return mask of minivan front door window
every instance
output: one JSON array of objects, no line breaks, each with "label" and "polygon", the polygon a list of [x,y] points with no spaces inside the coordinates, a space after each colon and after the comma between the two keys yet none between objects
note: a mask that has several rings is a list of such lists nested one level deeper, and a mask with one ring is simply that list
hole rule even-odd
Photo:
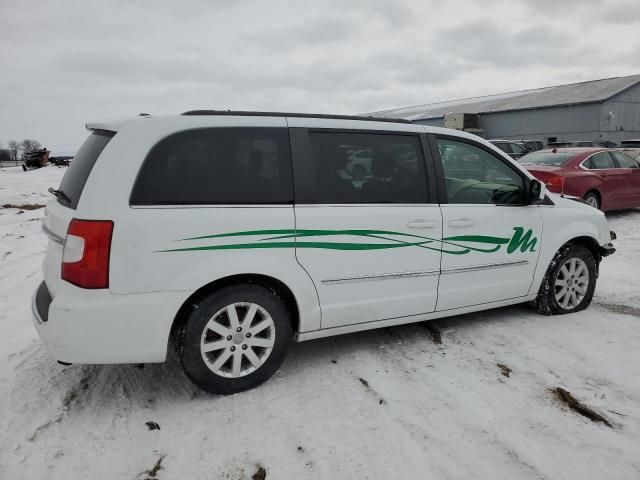
[{"label": "minivan front door window", "polygon": [[445,179],[448,204],[508,204],[515,205],[524,203],[525,195],[525,186],[523,177],[503,161],[497,158],[487,151],[472,144],[455,141],[440,139],[438,143]]}]

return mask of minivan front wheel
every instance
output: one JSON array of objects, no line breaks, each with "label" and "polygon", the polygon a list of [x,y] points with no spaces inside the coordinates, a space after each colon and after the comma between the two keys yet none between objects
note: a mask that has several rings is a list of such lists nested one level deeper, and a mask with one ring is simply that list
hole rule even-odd
[{"label": "minivan front wheel", "polygon": [[571,313],[581,311],[588,307],[592,300],[596,284],[597,272],[597,263],[592,253],[585,246],[578,244],[569,244],[560,249],[555,255],[550,264],[544,278],[537,297],[533,303],[534,309],[539,313],[549,315]]},{"label": "minivan front wheel", "polygon": [[290,316],[285,304],[276,293],[269,289],[256,284],[242,284],[224,288],[214,293],[199,303],[189,316],[182,340],[181,362],[187,376],[198,386],[212,393],[229,394],[246,390],[257,386],[269,379],[279,368],[287,352],[292,336]]}]

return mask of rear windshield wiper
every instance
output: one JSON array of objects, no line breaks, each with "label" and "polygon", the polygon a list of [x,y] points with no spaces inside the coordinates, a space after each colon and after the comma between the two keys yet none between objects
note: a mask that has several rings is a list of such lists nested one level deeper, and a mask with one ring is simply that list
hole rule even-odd
[{"label": "rear windshield wiper", "polygon": [[49,186],[48,191],[48,192],[52,194],[58,198],[70,204],[71,200],[62,190],[58,189],[57,190]]}]

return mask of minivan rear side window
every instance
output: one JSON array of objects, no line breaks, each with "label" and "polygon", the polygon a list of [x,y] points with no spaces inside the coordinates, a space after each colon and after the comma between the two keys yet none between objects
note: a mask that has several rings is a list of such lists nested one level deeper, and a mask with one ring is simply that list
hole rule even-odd
[{"label": "minivan rear side window", "polygon": [[290,151],[287,128],[225,127],[188,130],[168,136],[155,145],[148,154],[138,174],[130,199],[131,205],[240,204],[284,204],[293,202],[293,194]]},{"label": "minivan rear side window", "polygon": [[317,203],[323,204],[384,203],[428,203],[427,179],[425,173],[425,165],[419,137],[412,135],[331,131],[309,131],[317,194]]},{"label": "minivan rear side window", "polygon": [[61,182],[59,189],[63,195],[57,195],[59,203],[72,209],[76,209],[81,195],[87,180],[98,158],[108,143],[115,134],[115,132],[103,130],[93,130],[74,156]]}]

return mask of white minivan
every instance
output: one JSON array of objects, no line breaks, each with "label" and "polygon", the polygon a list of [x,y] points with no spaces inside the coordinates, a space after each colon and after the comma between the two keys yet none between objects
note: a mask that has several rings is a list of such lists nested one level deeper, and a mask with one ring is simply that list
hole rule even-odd
[{"label": "white minivan", "polygon": [[[475,135],[396,120],[322,115],[249,112],[193,111],[171,116],[142,116],[123,122],[88,123],[89,136],[76,155],[47,209],[42,227],[50,238],[44,262],[44,280],[34,294],[32,306],[36,328],[51,357],[63,363],[140,363],[165,361],[169,344],[174,345],[185,372],[197,385],[211,392],[228,394],[251,388],[267,380],[279,368],[291,342],[449,316],[524,302],[546,315],[576,312],[587,307],[593,297],[600,259],[615,250],[602,212],[578,201],[547,194],[543,185],[501,151]],[[355,179],[346,167],[353,153],[366,151],[371,171]]]}]

